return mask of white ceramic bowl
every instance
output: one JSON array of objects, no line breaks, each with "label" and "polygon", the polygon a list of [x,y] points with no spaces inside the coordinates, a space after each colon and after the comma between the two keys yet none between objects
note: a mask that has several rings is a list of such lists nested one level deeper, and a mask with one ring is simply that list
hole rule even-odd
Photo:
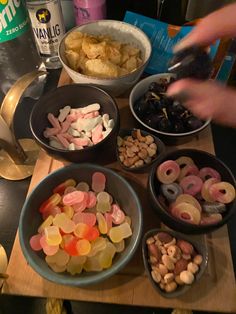
[{"label": "white ceramic bowl", "polygon": [[164,138],[169,139],[176,140],[180,138],[187,138],[191,136],[195,135],[200,132],[208,126],[210,122],[210,120],[205,121],[201,127],[192,131],[190,131],[182,133],[173,133],[160,131],[151,127],[142,121],[137,115],[134,109],[134,105],[136,101],[144,95],[146,91],[148,91],[149,86],[152,82],[156,82],[160,81],[160,79],[173,77],[175,75],[168,73],[162,73],[160,74],[155,74],[147,77],[143,79],[135,85],[131,91],[129,98],[129,103],[130,109],[135,119],[144,127],[150,131]]},{"label": "white ceramic bowl", "polygon": [[[68,74],[75,83],[92,84],[105,90],[113,96],[117,96],[120,95],[133,86],[139,79],[150,59],[152,49],[150,41],[144,32],[138,28],[130,24],[124,22],[112,20],[101,20],[99,21],[93,22],[76,27],[67,32],[61,41],[59,47],[59,57],[62,64]],[[73,70],[68,66],[68,63],[65,57],[65,39],[68,35],[70,33],[76,30],[93,35],[110,35],[115,40],[117,40],[123,43],[131,44],[141,50],[141,53],[143,62],[141,66],[134,71],[126,75],[116,78],[98,78],[84,75]]]}]

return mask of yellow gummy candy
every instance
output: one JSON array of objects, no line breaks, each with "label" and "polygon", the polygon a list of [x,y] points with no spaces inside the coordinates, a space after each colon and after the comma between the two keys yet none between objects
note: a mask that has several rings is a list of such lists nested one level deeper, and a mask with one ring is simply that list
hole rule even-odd
[{"label": "yellow gummy candy", "polygon": [[86,257],[84,256],[72,256],[67,265],[67,271],[73,275],[82,273],[83,265],[86,261]]},{"label": "yellow gummy candy", "polygon": [[65,266],[68,262],[70,258],[69,254],[67,253],[63,250],[59,249],[56,254],[55,254],[51,256],[46,256],[46,262],[49,264],[56,264],[58,266]]},{"label": "yellow gummy candy", "polygon": [[90,250],[91,250],[91,246],[90,242],[86,239],[82,239],[78,241],[76,245],[76,249],[77,249],[79,255],[82,256],[89,254]]},{"label": "yellow gummy candy", "polygon": [[99,253],[98,255],[98,259],[101,266],[101,267],[106,269],[107,268],[111,267],[112,263],[112,260],[116,252],[116,248],[115,247],[111,242],[107,241],[106,248]]},{"label": "yellow gummy candy", "polygon": [[88,257],[83,267],[86,272],[95,271],[102,271],[103,268],[101,266],[98,260],[98,259],[97,255],[96,255],[92,257]]},{"label": "yellow gummy candy", "polygon": [[46,220],[40,225],[38,229],[38,233],[39,233],[43,232],[45,228],[50,226],[51,224],[52,226],[53,220],[53,216],[51,215],[49,216],[48,216]]},{"label": "yellow gummy candy", "polygon": [[70,219],[68,217],[65,213],[60,213],[55,216],[53,220],[53,224],[54,226],[58,226],[62,231],[66,233],[70,233],[74,231],[75,229],[75,223]]},{"label": "yellow gummy candy", "polygon": [[108,234],[110,238],[113,243],[117,243],[121,241],[125,238],[127,238],[131,236],[132,235],[132,231],[129,224],[126,222],[125,222],[120,225],[115,227],[113,227],[109,230],[109,234]]},{"label": "yellow gummy candy", "polygon": [[108,230],[108,228],[107,223],[105,217],[102,215],[103,214],[98,212],[96,215],[98,224],[98,228],[101,234],[107,234]]},{"label": "yellow gummy candy", "polygon": [[63,211],[67,216],[69,219],[73,219],[72,218],[74,214],[74,210],[72,206],[65,205],[64,207],[63,205]]},{"label": "yellow gummy candy", "polygon": [[58,227],[56,226],[48,226],[50,227],[46,227],[44,230],[47,244],[53,246],[58,245],[60,244],[62,240],[62,236],[61,235]]}]

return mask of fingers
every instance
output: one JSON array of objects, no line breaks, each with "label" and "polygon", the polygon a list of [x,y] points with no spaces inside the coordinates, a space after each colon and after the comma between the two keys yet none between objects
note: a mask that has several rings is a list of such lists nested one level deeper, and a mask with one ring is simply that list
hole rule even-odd
[{"label": "fingers", "polygon": [[200,21],[191,33],[190,33],[174,47],[174,53],[183,49],[194,45],[207,46],[211,44],[216,40],[226,36],[232,37],[236,37],[236,20],[235,16],[236,8],[236,2],[212,13],[207,16]]},{"label": "fingers", "polygon": [[[236,127],[236,93],[233,89],[224,87],[217,83],[212,81],[204,82],[193,80],[185,79],[187,80],[181,80],[171,84],[167,91],[167,95],[176,99],[181,100],[182,97],[182,102],[193,114],[199,118],[204,120],[211,119],[218,123],[226,125],[233,127]],[[183,95],[184,97],[180,96]]]}]

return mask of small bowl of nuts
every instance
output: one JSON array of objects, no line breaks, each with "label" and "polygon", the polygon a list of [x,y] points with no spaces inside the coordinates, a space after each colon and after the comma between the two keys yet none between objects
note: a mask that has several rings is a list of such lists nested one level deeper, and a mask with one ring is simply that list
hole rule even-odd
[{"label": "small bowl of nuts", "polygon": [[120,129],[119,134],[117,138],[117,158],[122,168],[128,171],[137,172],[145,172],[158,158],[164,154],[165,150],[165,145],[160,139],[153,135],[143,130],[137,129]]},{"label": "small bowl of nuts", "polygon": [[193,284],[201,278],[206,268],[208,261],[208,252],[206,244],[200,241],[193,241],[190,236],[188,236],[172,231],[165,231],[161,229],[152,229],[145,234],[142,243],[142,250],[144,265],[148,276],[153,286],[163,297],[170,298],[174,298],[180,296],[190,289]]}]

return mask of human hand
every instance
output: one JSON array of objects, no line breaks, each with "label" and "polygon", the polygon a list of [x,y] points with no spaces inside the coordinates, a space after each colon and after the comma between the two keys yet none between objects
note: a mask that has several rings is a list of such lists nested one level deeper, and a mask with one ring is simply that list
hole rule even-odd
[{"label": "human hand", "polygon": [[180,80],[171,84],[167,91],[167,96],[172,97],[181,101],[187,109],[189,109],[193,114],[199,118],[204,120],[211,119],[218,123],[232,127],[236,127],[236,91],[228,87],[225,87],[218,83],[211,81],[204,82],[195,80],[185,79],[184,80]]},{"label": "human hand", "polygon": [[236,10],[236,3],[233,3],[222,8],[210,14],[201,20],[191,32],[179,42],[177,44],[174,48],[174,53],[188,47],[196,45],[201,46],[207,46],[213,43],[214,41],[223,37],[236,37],[236,20],[235,16]]}]

